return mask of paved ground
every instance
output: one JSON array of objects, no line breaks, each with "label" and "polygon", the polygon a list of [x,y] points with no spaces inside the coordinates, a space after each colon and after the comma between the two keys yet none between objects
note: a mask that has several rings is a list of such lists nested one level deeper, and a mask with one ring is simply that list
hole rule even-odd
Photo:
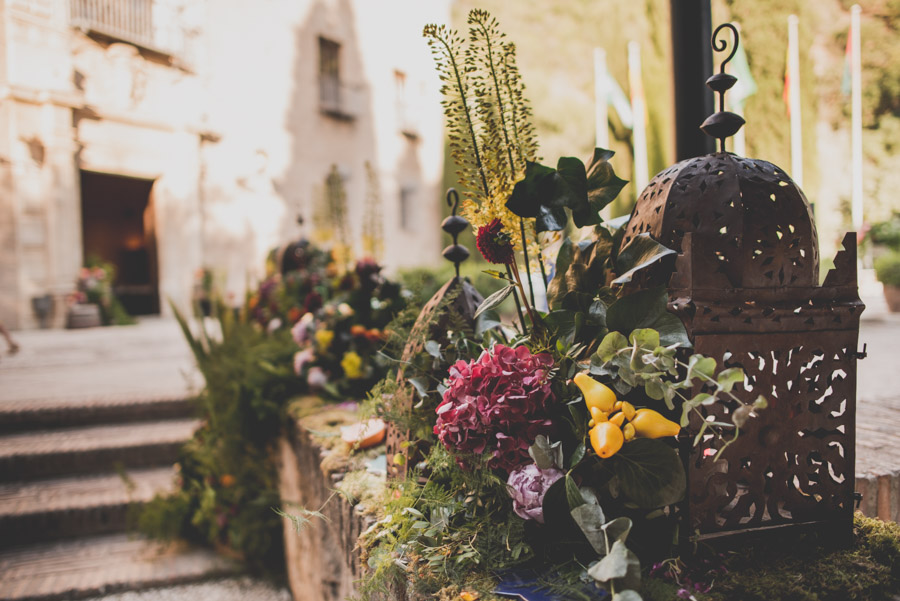
[{"label": "paved ground", "polygon": [[221,579],[203,583],[136,591],[92,598],[85,601],[291,601],[290,592],[285,588],[277,586],[268,582],[243,577],[237,578]]}]

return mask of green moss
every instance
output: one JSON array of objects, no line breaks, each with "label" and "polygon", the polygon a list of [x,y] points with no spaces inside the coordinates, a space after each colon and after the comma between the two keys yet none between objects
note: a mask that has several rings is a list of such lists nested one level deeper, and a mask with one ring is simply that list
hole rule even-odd
[{"label": "green moss", "polygon": [[[900,525],[865,517],[857,513],[854,520],[854,545],[849,549],[830,551],[817,547],[812,539],[796,541],[792,544],[774,545],[743,551],[728,558],[726,562],[729,572],[718,580],[709,594],[694,594],[699,601],[834,601],[861,600],[869,601],[888,600],[900,589]],[[644,598],[648,601],[672,600],[678,589],[676,585],[656,579],[646,579],[644,586]]]}]

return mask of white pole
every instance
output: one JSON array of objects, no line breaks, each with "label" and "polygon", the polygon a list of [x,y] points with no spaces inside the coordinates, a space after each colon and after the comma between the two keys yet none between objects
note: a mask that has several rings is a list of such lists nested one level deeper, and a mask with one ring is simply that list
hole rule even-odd
[{"label": "white pole", "polygon": [[595,47],[593,51],[594,73],[595,117],[595,147],[609,149],[608,106],[609,92],[607,82],[607,76],[606,54],[603,48]]},{"label": "white pole", "polygon": [[632,40],[628,45],[629,82],[631,94],[632,111],[634,124],[633,131],[634,161],[634,181],[638,195],[648,185],[648,165],[645,116],[646,114],[644,93],[641,76],[641,67],[640,46],[638,42]]},{"label": "white pole", "polygon": [[802,188],[803,184],[802,131],[800,85],[798,17],[794,15],[788,16],[789,36],[788,44],[789,50],[788,64],[789,82],[790,129],[791,133],[791,155],[792,171],[791,176],[798,186]]},{"label": "white pole", "polygon": [[860,7],[857,3],[851,9],[851,84],[852,92],[851,96],[852,182],[851,209],[853,227],[858,233],[863,229],[863,157],[862,134],[861,69],[860,32]]}]

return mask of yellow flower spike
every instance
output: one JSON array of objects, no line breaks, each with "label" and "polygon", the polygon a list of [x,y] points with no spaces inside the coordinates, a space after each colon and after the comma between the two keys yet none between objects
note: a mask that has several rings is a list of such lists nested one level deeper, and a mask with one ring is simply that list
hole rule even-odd
[{"label": "yellow flower spike", "polygon": [[575,374],[574,382],[584,395],[585,402],[589,408],[596,407],[605,413],[611,413],[617,399],[615,393],[610,388],[587,375],[583,373]]},{"label": "yellow flower spike", "polygon": [[680,431],[680,425],[666,418],[656,411],[645,408],[636,410],[634,418],[631,421],[635,431],[636,436],[648,438],[661,438],[669,436],[676,436]]},{"label": "yellow flower spike", "polygon": [[622,411],[616,413],[609,418],[609,422],[614,424],[622,429],[626,416]]},{"label": "yellow flower spike", "polygon": [[635,408],[631,404],[627,402],[623,402],[621,409],[625,416],[625,419],[629,421],[633,420],[636,412]]},{"label": "yellow flower spike", "polygon": [[610,457],[620,450],[624,442],[624,436],[622,430],[617,426],[609,421],[598,424],[589,431],[589,437],[592,446],[597,455],[602,458],[606,458]]},{"label": "yellow flower spike", "polygon": [[630,422],[623,427],[623,435],[626,442],[632,440],[635,435],[635,428]]}]

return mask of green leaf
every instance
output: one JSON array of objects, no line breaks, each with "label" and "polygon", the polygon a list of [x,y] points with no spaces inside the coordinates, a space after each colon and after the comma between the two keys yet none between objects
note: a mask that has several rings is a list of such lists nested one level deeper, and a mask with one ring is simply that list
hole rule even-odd
[{"label": "green leaf", "polygon": [[[611,545],[617,541],[624,543],[630,533],[633,524],[630,518],[622,516],[610,521],[603,525],[603,530],[608,544]],[[605,552],[609,552],[608,548]]]},{"label": "green leaf", "polygon": [[437,358],[441,358],[441,347],[439,342],[433,340],[429,340],[425,342],[424,348],[427,353],[431,356]]},{"label": "green leaf", "polygon": [[713,358],[695,354],[690,357],[688,361],[688,372],[685,380],[689,380],[693,378],[696,373],[707,378],[712,379],[715,374],[716,366],[716,360]]},{"label": "green leaf", "polygon": [[667,310],[668,293],[663,285],[654,288],[637,292],[617,300],[608,308],[606,318],[606,325],[609,329],[628,334],[637,329],[648,328],[656,330],[660,336],[660,344],[667,346],[674,344],[690,346],[690,342],[683,324],[679,318]]},{"label": "green leaf", "polygon": [[662,440],[639,438],[629,442],[615,455],[614,471],[619,480],[622,493],[641,508],[651,509],[678,502],[683,498],[686,487],[685,473],[680,459],[676,452]]},{"label": "green leaf", "polygon": [[554,275],[547,289],[548,304],[551,309],[562,309],[562,299],[568,291],[566,284],[566,274],[573,260],[575,251],[574,246],[570,239],[567,236],[563,241],[558,252]]},{"label": "green leaf", "polygon": [[602,582],[607,582],[625,577],[628,572],[629,552],[625,544],[620,541],[616,541],[608,553],[596,564],[588,570],[589,575],[596,580]]},{"label": "green leaf", "polygon": [[408,378],[407,380],[416,390],[421,398],[426,398],[428,394],[428,385],[426,377],[416,377],[414,378]]},{"label": "green leaf", "polygon": [[586,453],[586,445],[582,442],[575,448],[570,459],[569,466],[570,469],[574,468],[584,457]]},{"label": "green leaf", "polygon": [[520,217],[535,219],[536,232],[564,230],[568,219],[564,208],[573,202],[569,185],[556,169],[528,161],[526,165],[525,177],[515,184],[513,191],[505,207]]},{"label": "green leaf", "polygon": [[622,333],[614,331],[606,335],[601,342],[595,354],[605,362],[611,361],[616,356],[618,352],[628,347],[628,341]]},{"label": "green leaf", "polygon": [[660,337],[658,332],[649,328],[642,328],[631,332],[629,336],[629,341],[632,345],[636,345],[644,349],[656,349],[660,344]]},{"label": "green leaf", "polygon": [[490,270],[483,270],[483,274],[484,273],[496,279],[498,279],[510,281],[506,273],[502,272],[498,270],[494,270],[488,269]]},{"label": "green leaf", "polygon": [[755,410],[760,410],[768,408],[768,402],[765,396],[759,395],[752,405]]},{"label": "green leaf", "polygon": [[489,309],[481,313],[476,320],[475,327],[475,331],[476,335],[480,336],[486,332],[502,325],[502,323],[498,312],[494,309]]},{"label": "green leaf", "polygon": [[477,318],[484,312],[497,307],[511,294],[514,289],[514,285],[509,285],[492,294],[483,301],[476,311],[474,317]]},{"label": "green leaf", "polygon": [[667,248],[651,238],[649,234],[645,232],[633,238],[625,248],[621,249],[616,259],[616,270],[620,275],[617,279],[613,280],[613,284],[624,284],[630,282],[635,273],[655,263],[665,257],[676,254],[674,250]]},{"label": "green leaf", "polygon": [[565,487],[566,497],[570,510],[585,504],[586,503],[577,486],[570,475],[567,474],[564,476],[565,480]]},{"label": "green leaf", "polygon": [[608,161],[614,155],[613,151],[600,148],[595,148],[591,159],[586,167],[587,191],[587,202],[589,209],[585,211],[577,211],[573,208],[573,219],[577,227],[599,223],[599,212],[613,201],[628,182],[619,178]]},{"label": "green leaf", "polygon": [[645,381],[644,387],[645,392],[652,400],[661,400],[665,398],[665,390],[666,386],[660,378],[655,377]]},{"label": "green leaf", "polygon": [[743,383],[744,379],[744,371],[740,368],[728,368],[720,372],[717,377],[717,381],[721,390],[726,393],[731,392],[735,384]]},{"label": "green leaf", "polygon": [[544,435],[538,435],[535,440],[534,444],[529,448],[528,452],[539,469],[546,470],[555,467],[563,470],[564,459],[562,445],[560,441],[553,443]]},{"label": "green leaf", "polygon": [[591,503],[585,503],[570,510],[570,514],[588,541],[597,553],[601,556],[607,553],[606,533],[602,530],[606,519],[601,507],[597,504]]},{"label": "green leaf", "polygon": [[544,323],[556,337],[566,345],[572,344],[574,340],[576,331],[575,312],[568,310],[556,310],[551,312],[544,317]]}]

